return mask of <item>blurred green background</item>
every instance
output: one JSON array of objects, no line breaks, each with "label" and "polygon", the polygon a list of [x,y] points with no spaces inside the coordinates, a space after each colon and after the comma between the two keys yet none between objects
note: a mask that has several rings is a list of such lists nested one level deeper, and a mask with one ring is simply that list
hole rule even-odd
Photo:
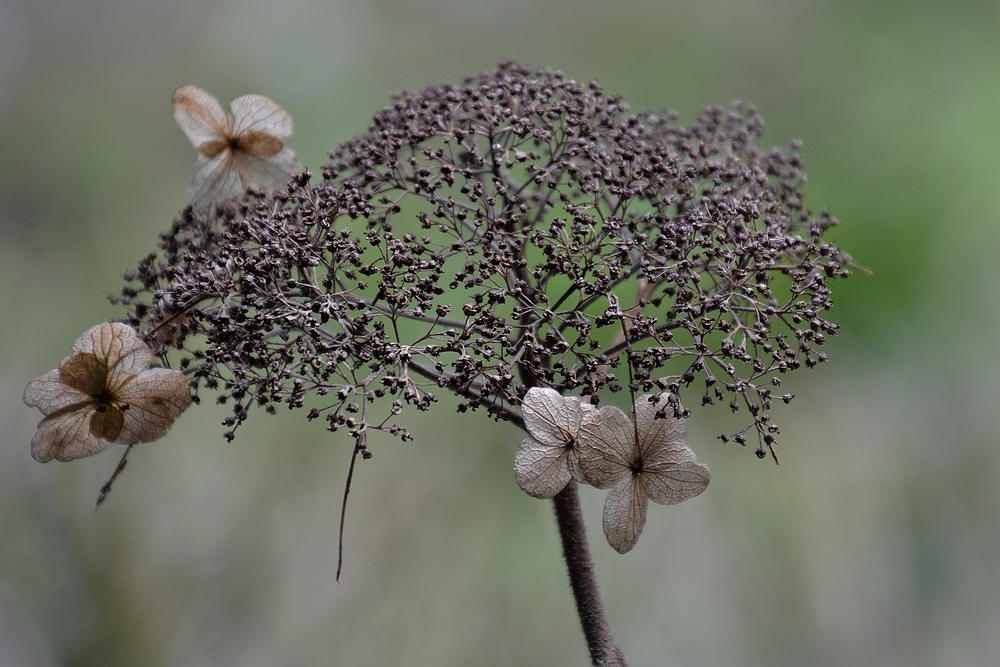
[{"label": "blurred green background", "polygon": [[96,493],[117,462],[120,449],[70,464],[36,464],[27,447],[40,415],[20,402],[24,384],[55,366],[85,328],[121,313],[105,300],[186,203],[184,190],[196,153],[170,117],[170,93],[183,83],[203,86],[224,102],[251,92],[270,96],[291,112],[298,130],[288,142],[305,164],[317,169],[333,146],[363,130],[394,89],[459,79],[508,57],[601,83],[639,109],[675,108],[688,123],[702,106],[742,98],[757,104],[768,123],[765,145],[804,138],[808,206],[831,209],[843,222],[829,236],[875,272],[837,285],[834,318],[844,328],[826,349],[833,362],[787,379],[796,401],[771,411],[782,429],[779,466],[715,439],[723,412],[694,408],[689,442],[714,473],[708,492],[678,507],[653,506],[638,548],[622,557],[605,544],[600,527],[603,493],[584,488],[584,507],[612,627],[632,665],[909,665],[1000,665],[1000,449],[997,444],[1000,271],[1000,5],[994,2],[726,1],[417,0],[323,1],[0,0],[0,383],[0,666],[370,665],[580,665],[588,662],[562,565],[551,507],[518,491],[510,467],[521,432],[441,405],[429,415],[407,419],[416,442],[375,441],[375,457],[357,469],[347,521],[344,577],[335,583],[338,520],[351,443],[294,413],[256,414],[231,445],[222,439],[221,407],[191,408],[163,441],[139,447],[104,508],[94,513]]}]

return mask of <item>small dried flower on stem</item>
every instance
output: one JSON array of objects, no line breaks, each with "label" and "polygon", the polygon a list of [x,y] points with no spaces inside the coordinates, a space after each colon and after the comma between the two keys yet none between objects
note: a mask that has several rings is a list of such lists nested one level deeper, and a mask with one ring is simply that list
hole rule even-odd
[{"label": "small dried flower on stem", "polygon": [[675,414],[678,410],[670,401],[669,393],[657,395],[645,395],[637,399],[633,407],[631,418],[615,406],[605,406],[585,417],[579,431],[580,473],[586,482],[599,488],[610,488],[604,508],[603,527],[608,543],[620,553],[626,553],[634,547],[645,524],[648,500],[667,505],[676,504],[700,494],[710,482],[710,472],[707,466],[698,462],[694,452],[688,447],[682,419]]},{"label": "small dried flower on stem", "polygon": [[522,442],[515,455],[514,467],[517,484],[528,494],[537,498],[551,498],[561,491],[572,478],[579,478],[577,454],[575,444],[581,421],[585,413],[595,409],[588,404],[582,404],[579,398],[562,396],[552,389],[533,387],[526,394],[522,407],[524,422],[529,434]]},{"label": "small dried flower on stem", "polygon": [[165,368],[148,368],[154,353],[137,336],[135,330],[121,323],[107,322],[87,330],[73,345],[72,355],[61,362],[59,368],[29,383],[24,392],[24,402],[30,407],[38,407],[45,416],[31,442],[32,456],[41,463],[53,460],[68,461],[98,453],[113,443],[132,445],[158,439],[167,433],[174,421],[192,402],[184,374]]},{"label": "small dried flower on stem", "polygon": [[293,134],[293,122],[287,112],[268,98],[260,95],[248,95],[237,98],[230,105],[230,113],[226,113],[214,96],[195,86],[183,86],[175,91],[172,97],[174,118],[198,151],[199,156],[193,171],[188,191],[194,208],[201,209],[241,196],[250,187],[273,192],[285,186],[292,175],[301,169],[295,154],[284,146],[282,139]]}]

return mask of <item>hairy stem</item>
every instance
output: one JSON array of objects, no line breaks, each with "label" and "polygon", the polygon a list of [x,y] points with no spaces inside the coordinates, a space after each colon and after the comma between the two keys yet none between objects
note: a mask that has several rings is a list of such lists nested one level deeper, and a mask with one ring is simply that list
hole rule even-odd
[{"label": "hairy stem", "polygon": [[591,656],[592,664],[596,667],[627,667],[623,652],[614,643],[601,599],[593,564],[589,551],[576,482],[571,481],[553,500],[563,548],[563,552],[578,613]]}]

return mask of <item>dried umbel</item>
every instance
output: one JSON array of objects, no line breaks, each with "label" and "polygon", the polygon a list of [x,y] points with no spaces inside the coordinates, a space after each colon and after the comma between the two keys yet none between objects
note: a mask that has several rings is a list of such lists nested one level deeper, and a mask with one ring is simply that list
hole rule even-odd
[{"label": "dried umbel", "polygon": [[[374,118],[367,132],[335,148],[317,183],[305,172],[282,188],[277,178],[235,201],[248,184],[239,160],[278,158],[283,125],[265,127],[235,103],[231,120],[204,91],[190,90],[174,99],[179,121],[200,151],[193,204],[161,239],[159,249],[126,275],[130,283],[116,300],[129,308],[129,320],[161,355],[178,347],[181,367],[198,393],[211,390],[232,407],[226,437],[232,439],[255,405],[272,413],[281,404],[323,421],[331,432],[346,429],[355,442],[348,486],[357,456],[369,457],[368,434],[376,429],[407,440],[411,435],[394,419],[408,407],[428,410],[441,390],[460,396],[459,412],[479,410],[528,430],[515,458],[515,479],[528,494],[552,498],[572,588],[594,665],[625,665],[624,657],[610,636],[588,550],[576,481],[608,489],[603,528],[610,544],[623,554],[637,544],[649,500],[669,505],[693,497],[709,484],[709,472],[685,442],[686,403],[723,404],[747,417],[741,429],[721,435],[723,441],[755,439],[757,456],[776,455],[770,410],[783,374],[827,360],[819,350],[837,327],[829,321],[831,279],[848,276],[849,258],[822,236],[837,221],[825,212],[814,216],[803,204],[801,160],[794,151],[756,146],[764,121],[748,104],[708,108],[688,127],[670,113],[631,113],[620,98],[555,73],[508,64],[464,82],[401,93]],[[631,415],[599,402],[616,392],[627,392]]]},{"label": "dried umbel", "polygon": [[193,170],[188,191],[193,207],[201,209],[239,197],[250,187],[270,191],[284,187],[291,175],[301,170],[295,154],[284,146],[282,139],[293,134],[293,120],[282,108],[268,98],[260,95],[248,95],[237,98],[230,105],[230,114],[225,112],[215,97],[195,86],[185,86],[176,90],[172,96],[173,116],[198,151],[199,157]]},{"label": "dried umbel", "polygon": [[24,402],[30,407],[38,407],[45,416],[31,442],[32,456],[41,463],[54,459],[67,461],[96,454],[113,443],[132,445],[158,439],[167,433],[174,421],[192,402],[184,374],[165,368],[148,368],[153,356],[149,347],[137,338],[135,330],[121,323],[107,322],[89,329],[73,344],[72,355],[61,362],[58,368],[29,383],[24,392]]},{"label": "dried umbel", "polygon": [[335,432],[346,427],[365,456],[371,429],[410,437],[393,419],[408,406],[428,410],[440,389],[463,396],[460,411],[484,409],[494,417],[524,424],[516,409],[532,386],[599,399],[604,392],[628,391],[632,404],[641,393],[671,393],[678,419],[689,416],[683,402],[718,403],[748,415],[745,428],[721,436],[742,443],[755,434],[758,456],[772,451],[776,429],[770,410],[783,374],[827,359],[818,349],[837,326],[827,320],[831,279],[848,275],[845,254],[821,237],[836,219],[803,208],[801,159],[793,152],[756,146],[764,122],[750,105],[707,108],[689,127],[677,124],[674,114],[631,113],[619,98],[551,71],[534,71],[510,63],[468,81],[402,93],[374,117],[368,132],[337,147],[317,184],[304,175],[272,197],[253,195],[237,207],[188,210],[161,239],[160,252],[141,261],[122,294],[131,321],[163,350],[169,342],[187,352],[181,363],[199,389],[214,390],[233,407],[228,438],[255,406],[301,408]]}]

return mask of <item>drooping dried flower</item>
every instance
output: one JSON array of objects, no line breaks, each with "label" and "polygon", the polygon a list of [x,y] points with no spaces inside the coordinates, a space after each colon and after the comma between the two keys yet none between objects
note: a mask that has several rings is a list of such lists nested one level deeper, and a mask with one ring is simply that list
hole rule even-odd
[{"label": "drooping dried flower", "polygon": [[54,459],[67,461],[96,454],[112,443],[129,445],[156,440],[166,434],[173,422],[192,401],[184,374],[165,368],[148,368],[153,356],[149,347],[137,337],[135,330],[121,323],[107,322],[89,329],[74,344],[71,356],[63,360],[58,368],[29,383],[24,392],[24,402],[30,407],[38,407],[45,416],[31,442],[32,456],[41,463]]},{"label": "drooping dried flower", "polygon": [[523,418],[529,434],[522,442],[515,455],[514,470],[518,485],[528,494],[537,498],[551,498],[561,491],[572,478],[580,476],[576,471],[578,466],[575,442],[583,415],[595,409],[589,404],[584,404],[576,397],[563,397],[553,389],[532,387],[526,394],[522,407]]},{"label": "drooping dried flower", "polygon": [[663,504],[675,504],[699,495],[711,481],[708,466],[698,462],[694,453],[687,445],[682,418],[677,418],[665,392],[657,396],[646,394],[635,401],[632,419],[616,406],[606,406],[585,416],[581,424],[577,439],[581,474],[586,482],[599,488],[610,488],[603,513],[603,529],[610,545],[620,553],[626,553],[635,546],[645,523],[648,500]]},{"label": "drooping dried flower", "polygon": [[199,157],[193,170],[188,190],[194,209],[200,209],[237,197],[251,187],[272,192],[286,185],[291,175],[302,170],[295,155],[280,139],[293,133],[293,122],[287,112],[267,97],[256,95],[242,96],[233,101],[228,115],[214,96],[195,86],[184,86],[175,91],[172,98],[174,118],[199,152]]}]

